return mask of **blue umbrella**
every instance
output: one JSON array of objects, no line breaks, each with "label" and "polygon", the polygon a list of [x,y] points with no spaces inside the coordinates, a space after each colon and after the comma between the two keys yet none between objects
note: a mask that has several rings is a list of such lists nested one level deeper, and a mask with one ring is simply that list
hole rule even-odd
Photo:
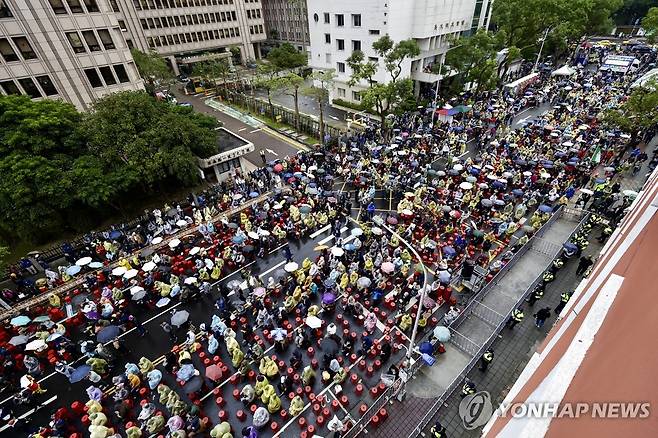
[{"label": "blue umbrella", "polygon": [[109,325],[100,330],[97,334],[97,341],[103,343],[107,342],[114,339],[118,336],[120,332],[120,327],[113,325]]},{"label": "blue umbrella", "polygon": [[293,175],[292,173],[288,172],[286,173],[285,174],[284,172],[283,177],[287,179],[288,178],[292,177]]},{"label": "blue umbrella", "polygon": [[240,244],[244,242],[245,241],[245,237],[244,236],[240,234],[241,235],[236,235],[232,238],[232,242],[236,244]]},{"label": "blue umbrella", "polygon": [[513,191],[512,189],[512,194],[518,197],[522,196],[524,192],[520,189],[514,189]]},{"label": "blue umbrella", "polygon": [[552,212],[553,208],[550,206],[543,204],[538,207],[538,208],[541,212],[546,213]]},{"label": "blue umbrella", "polygon": [[433,353],[433,348],[432,344],[428,341],[423,341],[419,346],[419,351],[422,353],[430,355]]},{"label": "blue umbrella", "polygon": [[522,159],[519,159],[515,160],[515,162],[518,166],[519,165],[523,166],[527,165],[527,161]]},{"label": "blue umbrella", "polygon": [[440,342],[448,342],[450,339],[451,335],[450,331],[447,327],[443,326],[437,326],[433,331],[433,336]]},{"label": "blue umbrella", "polygon": [[259,195],[259,193],[254,191],[255,192],[252,192],[248,195],[252,198],[258,197]]},{"label": "blue umbrella", "polygon": [[69,381],[72,383],[76,383],[82,381],[89,373],[91,369],[91,365],[81,365],[73,371],[69,377]]},{"label": "blue umbrella", "polygon": [[31,320],[28,316],[20,315],[22,316],[14,317],[9,323],[13,326],[19,326],[17,327],[28,325],[31,321]]},{"label": "blue umbrella", "polygon": [[451,257],[455,255],[456,253],[455,249],[451,246],[446,246],[443,248],[443,252],[446,256]]},{"label": "blue umbrella", "polygon": [[595,181],[596,184],[601,184],[606,182],[607,181],[606,178],[596,178]]},{"label": "blue umbrella", "polygon": [[322,299],[322,304],[333,304],[336,300],[336,295],[332,293],[324,293]]},{"label": "blue umbrella", "polygon": [[574,252],[578,250],[578,246],[571,242],[566,242],[563,246],[564,249],[569,252]]},{"label": "blue umbrella", "polygon": [[109,238],[111,239],[115,239],[119,238],[122,234],[120,231],[116,230],[115,230],[111,232],[110,231]]},{"label": "blue umbrella", "polygon": [[103,263],[99,262],[91,262],[88,266],[89,268],[96,269],[101,268],[103,267]]},{"label": "blue umbrella", "polygon": [[77,274],[81,271],[81,267],[77,265],[73,265],[69,267],[65,271],[68,275],[73,276]]},{"label": "blue umbrella", "polygon": [[327,278],[324,282],[325,287],[329,288],[333,287],[336,283],[336,281],[332,278]]},{"label": "blue umbrella", "polygon": [[343,248],[348,251],[353,251],[357,248],[352,243],[348,243],[344,245]]}]

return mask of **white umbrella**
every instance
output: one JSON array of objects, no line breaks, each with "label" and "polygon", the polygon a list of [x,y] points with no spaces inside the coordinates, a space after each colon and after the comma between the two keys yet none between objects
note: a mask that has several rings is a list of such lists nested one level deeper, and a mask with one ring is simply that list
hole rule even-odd
[{"label": "white umbrella", "polygon": [[163,297],[165,298],[162,298],[156,302],[156,307],[160,308],[165,307],[168,303],[169,305],[170,299],[167,297]]},{"label": "white umbrella", "polygon": [[331,252],[334,256],[339,257],[343,255],[344,254],[344,250],[342,248],[336,247],[332,247]]},{"label": "white umbrella", "polygon": [[184,284],[196,284],[198,281],[199,280],[195,277],[188,277],[184,280]]},{"label": "white umbrella", "polygon": [[160,244],[163,240],[163,238],[158,236],[152,239],[151,244],[155,245]]},{"label": "white umbrella", "polygon": [[176,224],[178,227],[184,227],[188,225],[187,221],[183,219],[181,219],[177,221]]},{"label": "white umbrella", "polygon": [[312,315],[307,317],[305,322],[308,327],[315,329],[321,327],[322,323],[321,319],[315,316]]},{"label": "white umbrella", "polygon": [[463,190],[469,190],[473,188],[473,187],[472,183],[468,182],[463,182],[458,186]]},{"label": "white umbrella", "polygon": [[76,261],[76,265],[81,266],[85,266],[92,262],[92,258],[90,257],[83,257]]},{"label": "white umbrella", "polygon": [[355,228],[351,230],[351,235],[352,235],[357,237],[362,235],[363,234],[363,230],[359,228]]},{"label": "white umbrella", "polygon": [[26,352],[27,351],[34,351],[39,350],[47,346],[46,342],[45,341],[41,339],[37,339],[28,343],[25,347]]},{"label": "white umbrella", "polygon": [[259,234],[257,232],[251,231],[249,233],[248,231],[248,236],[252,239],[258,240],[259,238]]},{"label": "white umbrella", "polygon": [[175,238],[170,241],[169,244],[168,244],[170,248],[174,248],[180,245],[181,241],[179,239]]},{"label": "white umbrella", "polygon": [[403,215],[408,216],[412,216],[413,214],[413,212],[411,210],[407,209],[403,209],[401,213]]},{"label": "white umbrella", "polygon": [[173,314],[171,318],[171,324],[177,327],[179,327],[186,322],[189,318],[189,312],[184,310],[182,311],[178,311]]},{"label": "white umbrella", "polygon": [[289,273],[293,272],[297,270],[299,266],[296,262],[289,262],[284,266],[284,270]]},{"label": "white umbrella", "polygon": [[242,198],[243,196],[242,194],[238,193],[237,193],[233,195],[233,199],[238,200]]},{"label": "white umbrella", "polygon": [[191,255],[195,255],[199,253],[200,251],[200,247],[196,246],[189,251],[190,256]]},{"label": "white umbrella", "polygon": [[156,264],[152,261],[149,261],[142,266],[142,270],[146,272],[149,272],[155,269],[156,268]]},{"label": "white umbrella", "polygon": [[131,279],[138,275],[138,270],[134,269],[130,269],[123,274],[123,277],[126,279]]},{"label": "white umbrella", "polygon": [[271,233],[269,231],[265,230],[260,230],[258,233],[262,236],[270,236]]},{"label": "white umbrella", "polygon": [[593,195],[594,193],[593,191],[588,189],[582,188],[580,189],[579,190],[579,191],[585,194],[589,195]]},{"label": "white umbrella", "polygon": [[382,235],[383,233],[382,229],[378,227],[373,227],[371,230],[372,234],[375,235]]},{"label": "white umbrella", "polygon": [[127,269],[125,267],[121,266],[114,268],[111,273],[116,276],[123,276],[127,271]]},{"label": "white umbrella", "polygon": [[140,291],[144,291],[144,288],[140,286],[134,286],[130,288],[131,295],[134,295],[140,292]]},{"label": "white umbrella", "polygon": [[458,171],[458,172],[463,170],[463,165],[459,164],[455,164],[453,167],[453,170]]}]

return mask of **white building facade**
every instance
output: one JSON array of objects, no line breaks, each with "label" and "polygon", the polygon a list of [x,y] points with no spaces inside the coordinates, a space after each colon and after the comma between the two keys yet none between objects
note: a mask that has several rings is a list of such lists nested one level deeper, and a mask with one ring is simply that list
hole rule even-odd
[{"label": "white building facade", "polygon": [[106,0],[0,0],[0,93],[7,95],[14,94],[25,94],[34,99],[48,98],[65,100],[73,104],[80,110],[87,110],[96,99],[113,92],[143,89],[143,82],[139,76],[128,47],[119,28],[117,19]]},{"label": "white building facade", "polygon": [[374,79],[382,84],[390,80],[382,62],[372,47],[373,42],[387,34],[395,42],[412,38],[416,40],[421,50],[420,55],[414,59],[404,61],[401,77],[413,79],[416,93],[432,86],[440,76],[431,72],[432,65],[442,62],[451,41],[488,25],[491,13],[491,0],[333,0],[328,2],[320,0],[307,0],[311,48],[310,65],[317,69],[336,69],[336,83],[330,94],[332,100],[336,98],[353,102],[360,102],[360,93],[367,84],[347,85],[352,72],[346,62],[354,50],[361,50],[368,60],[378,63],[379,69]]}]

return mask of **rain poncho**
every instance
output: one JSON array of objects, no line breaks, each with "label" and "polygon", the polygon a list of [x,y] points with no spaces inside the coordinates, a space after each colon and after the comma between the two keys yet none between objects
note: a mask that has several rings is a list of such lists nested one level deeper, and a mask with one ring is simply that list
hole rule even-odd
[{"label": "rain poncho", "polygon": [[159,384],[162,378],[162,372],[156,369],[154,369],[149,372],[147,376],[148,382],[148,384],[151,390],[154,390]]},{"label": "rain poncho", "polygon": [[192,364],[186,364],[182,366],[181,366],[176,375],[179,380],[186,382],[194,376],[196,372],[196,370]]}]

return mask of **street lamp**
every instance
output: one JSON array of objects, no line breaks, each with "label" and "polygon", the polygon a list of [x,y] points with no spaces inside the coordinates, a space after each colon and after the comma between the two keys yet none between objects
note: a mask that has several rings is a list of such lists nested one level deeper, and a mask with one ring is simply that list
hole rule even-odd
[{"label": "street lamp", "polygon": [[544,36],[540,39],[541,43],[540,49],[535,63],[532,71],[533,73],[537,70],[541,55],[543,51],[544,45],[547,38],[547,36],[550,31],[550,27],[545,29]]},{"label": "street lamp", "polygon": [[435,104],[434,109],[431,120],[432,125],[434,122],[434,118],[436,114],[436,111],[438,107],[438,98],[440,82],[442,77],[442,72],[445,59],[448,52],[452,50],[462,46],[462,44],[456,46],[448,48],[441,58],[439,67],[438,76],[436,83],[434,100]]}]

